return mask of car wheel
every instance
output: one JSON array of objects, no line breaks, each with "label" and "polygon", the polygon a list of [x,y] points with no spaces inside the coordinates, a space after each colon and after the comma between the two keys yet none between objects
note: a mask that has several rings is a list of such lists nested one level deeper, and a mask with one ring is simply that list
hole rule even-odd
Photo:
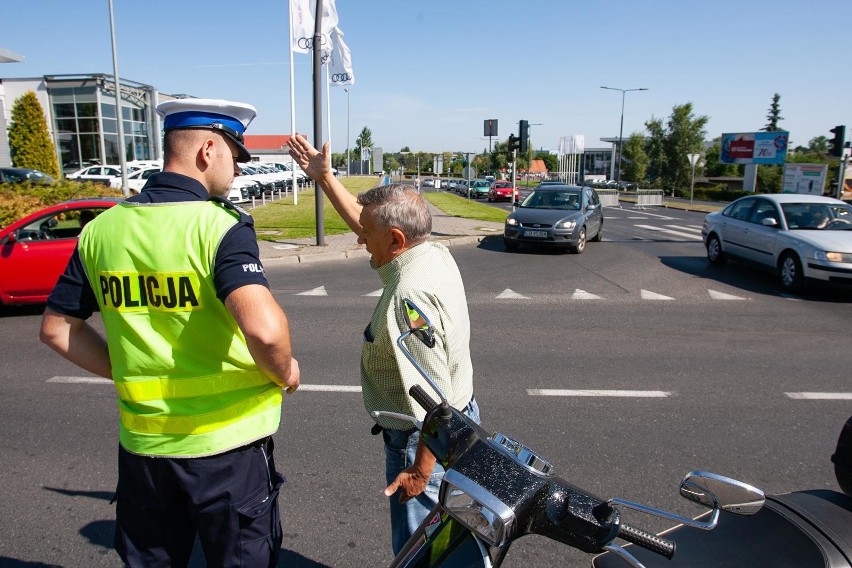
[{"label": "car wheel", "polygon": [[586,247],[586,228],[584,225],[580,230],[579,236],[576,244],[571,251],[577,254],[582,254]]},{"label": "car wheel", "polygon": [[505,238],[503,240],[505,248],[510,251],[514,251],[518,249],[519,245],[520,244],[516,242]]},{"label": "car wheel", "polygon": [[489,196],[488,199],[489,202],[493,202],[494,201],[493,197]]},{"label": "car wheel", "polygon": [[601,242],[602,240],[603,227],[603,223],[600,224],[597,234],[592,238],[592,242]]},{"label": "car wheel", "polygon": [[728,260],[724,252],[723,252],[721,243],[717,235],[711,234],[708,238],[706,247],[707,249],[707,258],[711,265],[720,266],[724,264]]},{"label": "car wheel", "polygon": [[804,286],[804,277],[800,260],[796,254],[788,252],[783,254],[780,259],[778,268],[779,272],[780,284],[783,290],[790,292],[799,292]]}]

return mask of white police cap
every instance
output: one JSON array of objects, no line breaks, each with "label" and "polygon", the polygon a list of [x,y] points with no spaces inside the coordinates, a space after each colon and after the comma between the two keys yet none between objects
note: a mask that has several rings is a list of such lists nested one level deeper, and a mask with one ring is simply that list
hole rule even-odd
[{"label": "white police cap", "polygon": [[244,132],[256,115],[256,109],[252,105],[224,100],[212,99],[184,98],[165,101],[157,105],[156,110],[163,120],[163,127],[164,131],[175,129],[193,128],[212,129],[220,132],[229,138],[237,145],[239,152],[238,161],[247,162],[252,159],[244,144]]}]

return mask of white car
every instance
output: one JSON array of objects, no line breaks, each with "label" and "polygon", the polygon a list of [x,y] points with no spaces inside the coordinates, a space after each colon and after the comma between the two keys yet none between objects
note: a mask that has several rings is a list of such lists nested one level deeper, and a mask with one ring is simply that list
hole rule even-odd
[{"label": "white car", "polygon": [[800,194],[766,194],[742,197],[721,210],[707,215],[702,230],[708,261],[714,265],[722,265],[730,257],[744,260],[766,266],[776,271],[782,288],[788,292],[803,289],[807,279],[852,284],[852,206],[833,198]]},{"label": "white car", "polygon": [[65,179],[81,181],[91,181],[103,183],[108,185],[113,177],[121,178],[121,167],[117,165],[94,165],[82,169],[67,175]]},{"label": "white car", "polygon": [[[271,166],[283,172],[286,172],[288,181],[288,186],[292,186],[292,182],[290,170],[290,164],[283,162],[262,162],[263,165]],[[295,168],[295,178],[298,185],[302,186],[307,183],[308,177],[302,169],[294,161],[293,165]]]},{"label": "white car", "polygon": [[248,176],[241,176],[234,177],[228,197],[229,200],[234,203],[241,203],[250,201],[252,197],[259,197],[263,191],[257,181]]},{"label": "white car", "polygon": [[[135,193],[139,193],[147,182],[148,178],[153,174],[161,172],[162,168],[159,166],[151,166],[147,167],[143,167],[127,175],[128,185],[131,192]],[[110,187],[120,189],[122,185],[122,178],[119,176],[110,180],[109,183]]]}]

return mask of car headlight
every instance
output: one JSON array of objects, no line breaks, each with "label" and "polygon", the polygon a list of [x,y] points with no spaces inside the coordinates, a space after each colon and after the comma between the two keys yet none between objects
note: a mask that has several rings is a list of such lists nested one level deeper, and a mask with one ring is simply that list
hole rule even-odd
[{"label": "car headlight", "polygon": [[515,218],[509,217],[506,220],[506,224],[509,225],[513,226],[518,225],[518,222]]},{"label": "car headlight", "polygon": [[818,251],[814,253],[814,257],[816,260],[842,263],[852,263],[852,254],[846,253],[823,251]]},{"label": "car headlight", "polygon": [[577,220],[565,220],[556,224],[556,228],[562,229],[573,230],[577,224]]}]

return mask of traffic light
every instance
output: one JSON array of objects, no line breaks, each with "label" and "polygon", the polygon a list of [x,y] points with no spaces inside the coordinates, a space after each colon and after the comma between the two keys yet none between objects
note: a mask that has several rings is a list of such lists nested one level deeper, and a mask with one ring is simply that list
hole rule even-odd
[{"label": "traffic light", "polygon": [[520,120],[519,125],[519,143],[520,141],[519,150],[522,153],[526,153],[528,150],[529,134],[528,132],[529,124],[527,120]]},{"label": "traffic light", "polygon": [[842,125],[838,125],[829,131],[833,134],[833,138],[828,141],[828,154],[837,157],[842,157],[845,140],[845,133],[846,127]]},{"label": "traffic light", "polygon": [[508,143],[508,147],[509,153],[519,149],[520,147],[521,140],[510,133]]}]

